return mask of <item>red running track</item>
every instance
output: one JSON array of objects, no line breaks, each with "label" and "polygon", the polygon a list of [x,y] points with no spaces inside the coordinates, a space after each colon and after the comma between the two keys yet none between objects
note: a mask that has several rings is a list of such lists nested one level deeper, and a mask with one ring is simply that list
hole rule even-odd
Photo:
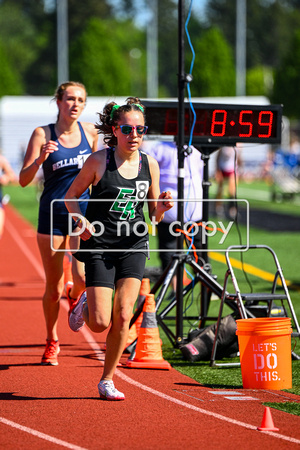
[{"label": "red running track", "polygon": [[[77,334],[68,329],[66,300],[62,300],[59,327],[61,350],[58,367],[41,366],[40,362],[45,343],[45,331],[41,299],[43,291],[43,271],[36,242],[35,230],[11,207],[6,206],[7,217],[4,235],[0,243],[1,264],[0,279],[1,336],[0,347],[1,362],[0,427],[0,445],[2,449],[52,449],[59,448],[82,449],[175,449],[204,447],[208,449],[297,449],[300,443],[300,417],[271,409],[274,426],[280,429],[276,432],[262,432],[256,430],[261,424],[265,407],[262,402],[298,402],[300,397],[281,391],[244,390],[226,391],[205,387],[175,370],[130,369],[120,365],[115,377],[116,386],[127,395],[125,402],[113,402],[103,401],[98,398],[97,385],[102,371],[104,336],[90,333],[86,327]],[[127,361],[125,354],[120,363]]]}]

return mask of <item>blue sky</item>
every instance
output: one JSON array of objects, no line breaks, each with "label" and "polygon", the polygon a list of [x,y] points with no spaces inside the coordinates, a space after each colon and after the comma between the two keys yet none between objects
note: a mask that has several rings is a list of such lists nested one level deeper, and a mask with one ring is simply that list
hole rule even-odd
[{"label": "blue sky", "polygon": [[[203,18],[204,14],[204,10],[208,0],[189,0],[185,0],[187,6],[190,6],[191,2],[192,1],[193,2],[192,7],[192,11],[196,13],[198,16]],[[143,27],[147,22],[149,19],[149,11],[145,10],[143,11],[142,11],[136,16],[135,21],[138,24]],[[108,4],[109,3],[113,5],[118,5],[119,1],[120,0],[108,0]],[[137,4],[140,3],[140,0],[135,0]],[[150,1],[151,3],[151,0],[147,0]]]},{"label": "blue sky", "polygon": [[[192,1],[192,9],[199,17],[203,19],[204,17],[204,13],[205,7],[208,1],[208,0],[185,0],[188,7],[190,6],[191,2]],[[149,19],[149,11],[145,10],[143,10],[136,16],[135,21],[135,22],[141,26],[144,27]],[[51,11],[53,11],[55,7],[55,1],[57,0],[44,0],[45,9]],[[112,5],[113,5],[117,6],[120,0],[106,0]],[[140,0],[135,0],[136,4],[140,4]],[[151,1],[153,0],[149,0],[147,1]]]}]

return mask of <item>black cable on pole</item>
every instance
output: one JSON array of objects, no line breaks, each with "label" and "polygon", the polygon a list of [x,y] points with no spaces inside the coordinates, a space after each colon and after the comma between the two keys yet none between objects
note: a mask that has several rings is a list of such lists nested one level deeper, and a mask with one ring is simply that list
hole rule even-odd
[{"label": "black cable on pole", "polygon": [[[184,106],[185,84],[186,82],[184,66],[184,0],[179,0],[178,3],[178,135],[177,139],[178,155],[178,201],[177,205],[178,211],[178,219],[182,230],[184,222],[184,156],[184,134],[185,112]],[[180,343],[183,337],[183,264],[178,264],[177,273],[176,298],[177,298],[176,321],[176,333],[177,343]],[[181,232],[180,235],[177,239],[177,248],[179,251],[183,249],[183,235]]]}]

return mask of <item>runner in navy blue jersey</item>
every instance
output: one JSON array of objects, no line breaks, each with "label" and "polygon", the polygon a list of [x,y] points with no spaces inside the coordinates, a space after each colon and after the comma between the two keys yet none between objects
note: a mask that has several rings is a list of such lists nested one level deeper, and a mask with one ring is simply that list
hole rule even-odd
[{"label": "runner in navy blue jersey", "polygon": [[[115,370],[126,344],[133,307],[139,293],[144,272],[148,243],[148,233],[143,212],[143,204],[146,199],[154,201],[147,202],[150,220],[157,223],[163,218],[164,212],[172,208],[173,204],[170,192],[159,193],[159,168],[156,160],[140,151],[143,136],[147,130],[145,123],[145,109],[138,98],[129,97],[124,105],[118,105],[113,101],[104,107],[103,113],[99,114],[100,123],[95,126],[104,136],[104,141],[109,147],[92,155],[86,162],[66,194],[66,206],[74,219],[78,218],[76,232],[80,233],[81,241],[80,250],[74,255],[85,263],[86,283],[86,291],[80,297],[69,318],[69,323],[72,330],[77,331],[86,323],[93,332],[101,332],[109,327],[106,344],[106,355],[103,373],[98,388],[100,397],[110,400],[122,400],[126,397],[115,388],[112,380]],[[78,199],[90,184],[93,188],[85,216],[81,215]]]},{"label": "runner in navy blue jersey", "polygon": [[[44,188],[40,200],[38,230],[38,243],[45,271],[46,285],[43,301],[43,305],[47,334],[46,348],[42,358],[42,365],[58,365],[57,356],[60,350],[57,332],[57,325],[59,309],[59,302],[64,288],[63,265],[64,252],[54,250],[66,248],[68,231],[68,212],[62,200],[69,187],[81,169],[85,160],[89,157],[91,153],[97,150],[98,138],[94,124],[84,122],[80,123],[78,119],[83,111],[86,101],[86,90],[83,84],[76,82],[67,82],[60,85],[55,93],[55,97],[59,112],[56,123],[38,127],[34,131],[30,139],[19,178],[21,186],[25,187],[33,180],[40,166],[42,165],[44,177]],[[74,259],[72,270],[74,284],[68,291],[68,301],[75,300],[85,287],[83,266]],[[87,188],[82,194],[82,198],[89,198],[89,192]]]}]

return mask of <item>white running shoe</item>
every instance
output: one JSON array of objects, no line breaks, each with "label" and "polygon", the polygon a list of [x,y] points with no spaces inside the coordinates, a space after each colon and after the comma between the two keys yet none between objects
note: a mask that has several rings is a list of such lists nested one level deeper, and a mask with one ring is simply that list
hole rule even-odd
[{"label": "white running shoe", "polygon": [[85,322],[83,318],[83,308],[87,301],[86,291],[82,291],[84,292],[79,296],[77,300],[72,307],[69,312],[69,318],[68,322],[71,329],[76,332],[80,330],[83,326]]},{"label": "white running shoe", "polygon": [[98,387],[99,394],[101,399],[104,399],[112,401],[116,401],[125,400],[125,395],[121,392],[118,391],[115,387],[113,381],[108,380],[104,380],[99,382]]}]

